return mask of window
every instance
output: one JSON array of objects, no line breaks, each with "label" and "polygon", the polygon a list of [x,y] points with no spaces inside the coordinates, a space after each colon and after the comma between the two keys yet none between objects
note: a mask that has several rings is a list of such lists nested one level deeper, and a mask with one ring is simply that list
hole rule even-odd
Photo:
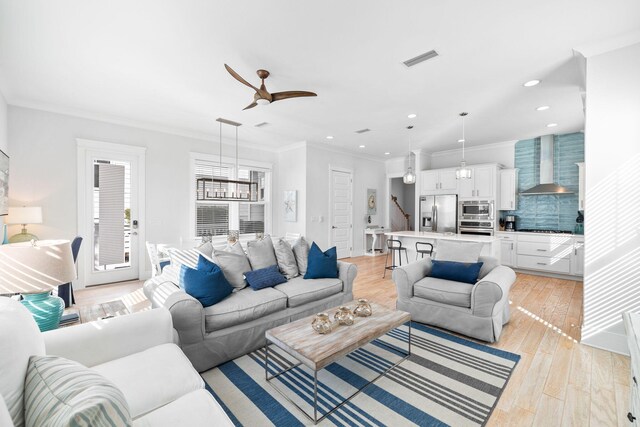
[{"label": "window", "polygon": [[[212,156],[193,153],[192,158],[192,191],[195,207],[193,215],[195,236],[199,238],[206,237],[227,236],[230,230],[238,230],[241,236],[245,235],[253,237],[256,233],[270,232],[270,187],[271,169],[269,165],[259,164],[254,162],[240,161],[236,172],[235,160],[223,159],[222,164]],[[216,179],[228,179],[248,183],[246,184],[232,184],[215,182]],[[223,200],[229,198],[238,200]],[[242,201],[246,199],[255,201]]]}]

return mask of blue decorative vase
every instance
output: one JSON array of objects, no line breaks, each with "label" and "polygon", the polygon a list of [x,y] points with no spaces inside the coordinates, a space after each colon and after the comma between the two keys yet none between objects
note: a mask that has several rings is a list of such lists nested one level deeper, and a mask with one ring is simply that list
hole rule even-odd
[{"label": "blue decorative vase", "polygon": [[43,293],[27,294],[23,294],[22,304],[31,312],[39,328],[43,332],[59,328],[60,320],[64,310],[64,301],[59,297],[50,295],[50,292],[41,292]]}]

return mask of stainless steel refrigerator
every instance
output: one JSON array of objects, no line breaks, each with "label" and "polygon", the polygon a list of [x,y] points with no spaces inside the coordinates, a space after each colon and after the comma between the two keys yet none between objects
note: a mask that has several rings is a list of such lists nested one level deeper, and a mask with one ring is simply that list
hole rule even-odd
[{"label": "stainless steel refrigerator", "polygon": [[443,233],[448,232],[457,233],[457,195],[435,195],[431,196],[420,196],[420,231],[426,231]]}]

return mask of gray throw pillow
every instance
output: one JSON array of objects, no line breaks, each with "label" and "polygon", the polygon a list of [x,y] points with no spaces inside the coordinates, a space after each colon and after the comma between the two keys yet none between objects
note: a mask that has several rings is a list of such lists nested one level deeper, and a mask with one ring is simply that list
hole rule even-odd
[{"label": "gray throw pillow", "polygon": [[224,250],[228,252],[234,253],[240,255],[246,255],[244,250],[242,247],[241,242],[237,241],[232,244],[228,243]]},{"label": "gray throw pillow", "polygon": [[247,256],[253,270],[256,270],[272,266],[277,264],[277,261],[271,237],[267,236],[262,239],[247,242]]},{"label": "gray throw pillow", "polygon": [[292,246],[292,248],[296,261],[300,275],[304,275],[307,270],[308,259],[309,249],[309,245],[303,236],[296,240]]},{"label": "gray throw pillow", "polygon": [[435,260],[452,261],[468,263],[476,263],[478,259],[483,246],[483,243],[466,242],[446,240],[438,240],[435,250]]},{"label": "gray throw pillow", "polygon": [[225,277],[236,290],[244,289],[247,285],[244,275],[244,272],[251,271],[251,267],[247,258],[244,254],[241,255],[229,252],[214,249],[213,254],[213,260],[221,269]]},{"label": "gray throw pillow", "polygon": [[279,269],[284,274],[287,279],[291,279],[298,276],[299,272],[294,253],[290,244],[286,240],[279,238],[274,241],[273,245]]},{"label": "gray throw pillow", "polygon": [[208,257],[211,257],[212,255],[213,250],[213,246],[211,242],[206,242],[195,248],[195,249]]}]

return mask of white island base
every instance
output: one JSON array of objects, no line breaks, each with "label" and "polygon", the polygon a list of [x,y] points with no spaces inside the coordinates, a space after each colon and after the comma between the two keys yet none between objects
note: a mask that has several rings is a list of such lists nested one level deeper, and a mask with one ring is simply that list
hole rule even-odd
[{"label": "white island base", "polygon": [[410,263],[416,259],[416,242],[420,242],[431,243],[434,247],[434,254],[437,253],[437,249],[438,241],[445,240],[464,242],[482,243],[483,247],[481,252],[481,256],[489,256],[494,257],[500,260],[500,239],[494,236],[481,236],[475,235],[453,234],[415,231],[398,231],[394,232],[385,232],[385,239],[396,239],[401,241],[403,246],[407,248]]}]

